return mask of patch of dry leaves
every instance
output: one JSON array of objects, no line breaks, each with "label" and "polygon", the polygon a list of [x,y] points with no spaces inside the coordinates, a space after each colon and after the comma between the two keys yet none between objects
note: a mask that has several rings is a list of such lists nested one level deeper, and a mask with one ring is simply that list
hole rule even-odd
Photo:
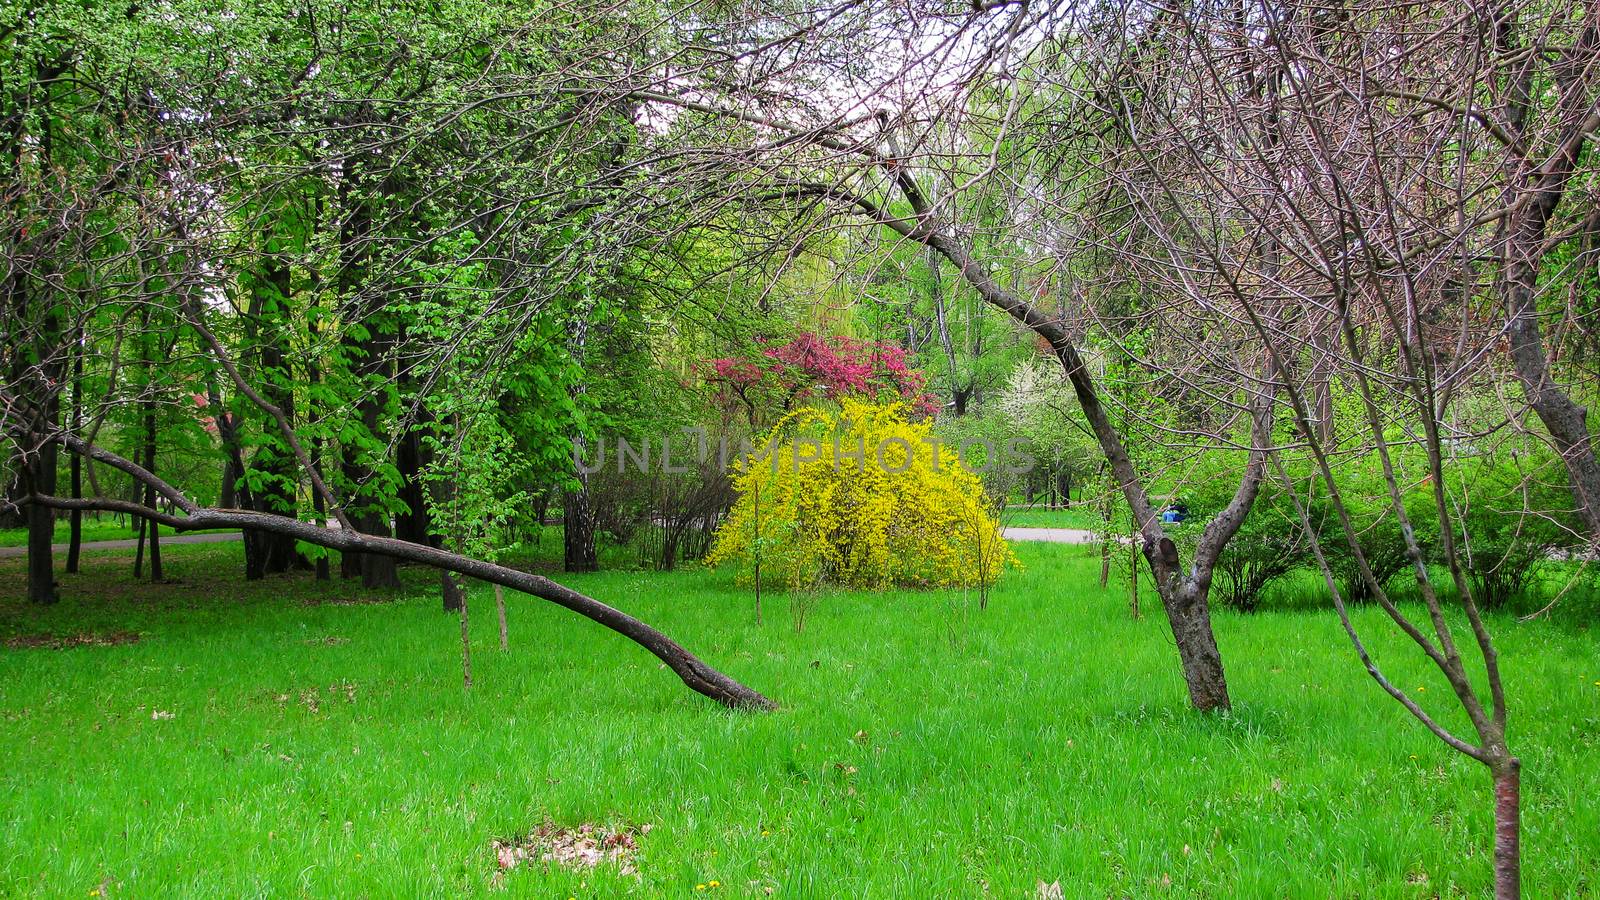
[{"label": "patch of dry leaves", "polygon": [[524,837],[508,840],[496,840],[491,843],[500,870],[509,870],[525,862],[534,861],[576,869],[595,868],[603,863],[616,864],[621,875],[637,875],[635,861],[639,839],[650,832],[652,825],[602,825],[586,823],[571,827],[546,822]]},{"label": "patch of dry leaves", "polygon": [[90,646],[114,646],[135,643],[141,639],[137,632],[127,631],[113,631],[105,633],[80,633],[68,635],[35,634],[11,637],[4,642],[7,649],[65,649]]}]

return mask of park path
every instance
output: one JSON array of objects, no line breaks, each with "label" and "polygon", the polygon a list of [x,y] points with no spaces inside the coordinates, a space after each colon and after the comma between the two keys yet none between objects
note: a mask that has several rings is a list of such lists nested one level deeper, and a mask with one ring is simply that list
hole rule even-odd
[{"label": "park path", "polygon": [[[181,535],[162,534],[160,541],[162,545],[175,544],[208,543],[240,540],[243,535],[239,532],[224,532]],[[99,550],[134,549],[137,545],[137,539],[129,539],[85,542],[81,544],[82,551]],[[25,546],[0,547],[0,559],[23,557],[28,552]],[[55,553],[66,553],[70,547],[67,543],[57,543],[52,545]]]},{"label": "park path", "polygon": [[[1089,530],[1064,528],[1020,527],[1005,527],[1002,535],[1008,540],[1076,544],[1090,544],[1099,542],[1098,534]],[[239,540],[242,535],[238,532],[181,535],[163,535],[161,541],[162,545],[224,542]],[[134,549],[137,545],[137,539],[129,539],[84,542],[81,546],[83,551],[100,550]],[[0,547],[0,559],[18,558],[26,556],[26,546]],[[55,552],[64,554],[68,549],[68,543],[57,543],[52,545]]]},{"label": "park path", "polygon": [[1027,527],[1011,526],[1002,529],[1003,537],[1009,540],[1045,542],[1073,544],[1087,544],[1098,543],[1100,539],[1097,533],[1090,530],[1067,528]]}]

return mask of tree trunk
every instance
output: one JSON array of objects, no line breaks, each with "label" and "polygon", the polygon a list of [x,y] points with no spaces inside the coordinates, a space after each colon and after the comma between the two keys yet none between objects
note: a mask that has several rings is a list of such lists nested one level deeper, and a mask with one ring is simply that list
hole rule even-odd
[{"label": "tree trunk", "polygon": [[440,582],[443,610],[447,612],[453,612],[461,610],[464,604],[464,593],[460,584],[448,571],[441,571],[441,577]]},{"label": "tree trunk", "polygon": [[[58,600],[53,568],[53,543],[55,516],[51,510],[34,503],[28,507],[28,596],[31,603],[52,604]],[[39,447],[30,460],[27,469],[27,476],[33,489],[42,493],[53,493],[56,483],[58,448],[54,443]]]},{"label": "tree trunk", "polygon": [[244,505],[239,503],[236,488],[241,473],[231,457],[225,460],[219,494],[219,501],[218,505],[222,508],[240,508]]},{"label": "tree trunk", "polygon": [[[39,364],[37,374],[29,373],[22,381],[35,395],[28,398],[34,405],[31,411],[37,416],[33,433],[28,437],[35,449],[26,456],[22,477],[31,492],[54,493],[57,485],[59,446],[50,439],[50,434],[58,427],[60,400],[56,385],[65,368],[54,357],[55,349],[45,343],[60,331],[53,316],[47,316],[43,326],[44,335],[39,344],[46,361]],[[28,510],[28,595],[31,603],[52,604],[58,600],[53,564],[54,512],[33,507]]]},{"label": "tree trunk", "polygon": [[578,490],[565,492],[563,499],[564,570],[570,572],[593,572],[598,570],[598,563],[595,539],[595,525],[587,485],[587,476],[580,473],[577,477],[583,486]]},{"label": "tree trunk", "polygon": [[972,393],[972,389],[970,385],[964,386],[952,386],[952,400],[954,415],[963,416],[967,413]]},{"label": "tree trunk", "polygon": [[[136,580],[142,577],[147,531],[147,518],[136,514],[133,519],[136,535],[136,553],[133,568],[133,576]],[[136,483],[135,487],[136,497],[140,488]]]},{"label": "tree trunk", "polygon": [[[146,470],[153,475],[157,472],[156,462],[157,444],[156,414],[153,399],[146,401],[145,418],[145,444]],[[159,582],[163,580],[162,564],[160,554],[158,523],[155,519],[147,519],[150,561],[150,573],[152,582]],[[157,495],[154,486],[146,484],[145,505],[150,508],[157,508]]]},{"label": "tree trunk", "polygon": [[[315,579],[319,581],[327,581],[331,578],[329,558],[325,552],[317,556],[314,566],[315,572]],[[324,500],[320,491],[312,490],[312,497],[313,510],[317,524],[326,525],[326,512]],[[319,468],[322,464],[322,438],[313,439],[313,458]]]},{"label": "tree trunk", "polygon": [[[900,219],[871,207],[874,220],[909,239],[919,241],[951,262],[985,302],[999,309],[1049,342],[1076,396],[1085,419],[1100,446],[1110,472],[1123,493],[1145,539],[1147,559],[1153,545],[1159,545],[1163,565],[1151,567],[1158,584],[1170,581],[1177,571],[1177,550],[1158,522],[1143,480],[1129,453],[1122,434],[1113,427],[1092,373],[1062,322],[1001,286],[987,269],[955,237],[937,230],[937,217],[910,173],[898,172],[895,181],[916,215]],[[1181,645],[1194,638],[1199,645],[1182,649],[1186,678],[1197,709],[1206,710],[1228,707],[1226,688],[1206,606],[1206,592],[1202,586],[1176,615],[1169,607],[1169,617],[1175,624],[1174,637]],[[1213,554],[1203,568],[1209,569],[1255,500],[1265,462],[1265,452],[1253,449],[1247,471],[1227,509],[1231,518],[1220,515],[1208,527],[1197,555]],[[1251,443],[1265,447],[1270,440],[1271,391],[1261,393],[1251,401],[1255,409]]]},{"label": "tree trunk", "polygon": [[[563,496],[564,570],[568,572],[592,572],[598,570],[594,516],[590,500],[588,475],[577,462],[586,458],[585,437],[580,432],[573,435],[575,476],[578,486],[575,490],[566,491]],[[580,309],[577,314],[572,337],[569,344],[575,362],[581,366],[585,357],[589,322],[587,309]],[[581,381],[570,389],[574,400],[580,400],[586,392],[586,385]]]},{"label": "tree trunk", "polygon": [[1194,583],[1186,579],[1162,592],[1163,603],[1179,654],[1192,706],[1202,712],[1231,709],[1231,704],[1222,663],[1209,616],[1209,605]]},{"label": "tree trunk", "polygon": [[1518,244],[1517,255],[1508,267],[1506,281],[1507,333],[1514,369],[1528,402],[1545,427],[1568,472],[1571,493],[1591,537],[1600,536],[1600,470],[1587,421],[1587,410],[1554,381],[1543,345],[1536,300],[1537,265],[1531,258],[1545,235],[1544,219],[1528,214],[1512,240]]},{"label": "tree trunk", "polygon": [[495,584],[494,589],[499,630],[500,650],[505,651],[509,649],[507,620],[504,596],[504,590],[501,585]]},{"label": "tree trunk", "polygon": [[[82,419],[83,344],[80,333],[74,350],[71,425],[75,433],[81,433]],[[76,574],[79,570],[82,536],[82,510],[73,509],[70,514],[70,531],[68,553],[65,569],[68,574]],[[82,498],[82,462],[78,454],[69,454],[71,496],[75,499]]]},{"label": "tree trunk", "polygon": [[472,685],[472,677],[470,651],[469,611],[466,595],[451,573],[446,570],[440,570],[447,594],[452,592],[456,595],[460,626],[464,689],[470,689]]},{"label": "tree trunk", "polygon": [[1514,757],[1494,768],[1494,849],[1493,853],[1494,893],[1496,900],[1517,900],[1521,894],[1520,869],[1520,761]]},{"label": "tree trunk", "polygon": [[427,461],[420,433],[415,426],[407,429],[398,442],[396,449],[396,465],[400,479],[400,499],[406,509],[396,513],[395,520],[395,537],[417,543],[439,544],[438,537],[430,534],[430,525],[424,493],[426,489],[421,474]]},{"label": "tree trunk", "polygon": [[[365,282],[374,229],[372,210],[359,192],[374,186],[356,156],[346,156],[347,176],[340,186],[341,204],[347,211],[340,232],[340,294],[348,299],[348,323],[360,325],[365,333],[358,336],[347,331],[342,342],[357,380],[357,410],[374,447],[387,444],[381,426],[389,390],[393,390],[394,373],[390,369],[389,351],[394,343],[393,325],[380,297],[367,295]],[[391,535],[387,505],[397,487],[376,483],[376,460],[354,442],[343,443],[341,468],[350,486],[351,525],[360,533],[382,537]],[[372,556],[346,551],[341,558],[341,575],[347,579],[359,575],[365,587],[375,589],[400,587],[393,556]]]},{"label": "tree trunk", "polygon": [[[1132,617],[1136,620],[1141,618],[1138,584],[1138,552],[1136,543],[1130,539],[1129,544],[1129,604]],[[1134,531],[1137,532],[1137,522],[1133,522]]]},{"label": "tree trunk", "polygon": [[[363,554],[360,558],[360,564],[363,587],[370,589],[395,590],[401,587],[395,558],[390,556]],[[378,516],[367,516],[358,527],[364,533],[387,538],[389,533],[388,523]]]}]

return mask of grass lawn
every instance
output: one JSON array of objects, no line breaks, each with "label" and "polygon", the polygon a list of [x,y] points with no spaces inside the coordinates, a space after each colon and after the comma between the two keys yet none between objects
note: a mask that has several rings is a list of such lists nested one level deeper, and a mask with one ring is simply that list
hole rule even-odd
[{"label": "grass lawn", "polygon": [[[826,594],[797,635],[783,595],[768,595],[765,626],[752,624],[749,594],[721,572],[609,572],[568,581],[657,625],[719,667],[785,704],[774,714],[731,714],[700,699],[631,643],[540,600],[510,597],[511,651],[499,652],[490,591],[472,592],[474,689],[462,691],[457,620],[440,612],[432,577],[415,570],[405,598],[365,603],[359,588],[292,577],[245,584],[237,544],[170,546],[171,585],[128,585],[128,551],[92,551],[55,608],[22,604],[23,560],[0,560],[0,636],[138,632],[138,642],[64,649],[0,649],[0,895],[429,896],[495,892],[518,896],[1036,897],[1036,883],[1060,880],[1066,896],[1479,897],[1489,889],[1489,780],[1482,768],[1450,752],[1369,682],[1329,612],[1217,613],[1215,618],[1237,707],[1230,716],[1200,717],[1187,711],[1172,642],[1160,614],[1130,621],[1121,593],[1097,588],[1094,547],[1019,545],[1025,570],[1007,575],[982,613],[961,593]],[[1494,618],[1508,680],[1514,748],[1524,759],[1525,876],[1534,897],[1600,892],[1600,636],[1588,629]],[[525,834],[543,822],[644,824],[635,876],[524,865],[498,879],[491,841]],[[1357,615],[1380,662],[1432,709],[1449,710],[1449,691],[1371,610]]]},{"label": "grass lawn", "polygon": [[1103,527],[1103,520],[1100,512],[1087,504],[1076,505],[1063,509],[1050,509],[1043,507],[1026,508],[1014,506],[1008,507],[1002,516],[1003,524],[1008,526],[1068,528],[1098,531]]},{"label": "grass lawn", "polygon": [[[85,516],[82,521],[82,540],[86,542],[136,538],[137,534],[126,521],[120,523],[111,517],[99,518],[91,516]],[[0,529],[0,547],[26,546],[28,533],[26,527],[13,529]],[[54,532],[54,541],[60,543],[67,543],[70,539],[70,522],[65,518],[56,520]],[[163,534],[171,533],[163,530]]]},{"label": "grass lawn", "polygon": [[[102,517],[87,514],[82,520],[81,540],[85,543],[116,540],[137,539],[138,533],[126,519],[120,521],[109,515]],[[0,529],[0,547],[21,547],[27,544],[28,533],[26,528]],[[61,517],[54,525],[54,543],[65,544],[70,541],[70,521]],[[159,534],[164,538],[171,536],[173,532],[163,526]],[[217,530],[196,530],[188,534],[213,533]]]}]

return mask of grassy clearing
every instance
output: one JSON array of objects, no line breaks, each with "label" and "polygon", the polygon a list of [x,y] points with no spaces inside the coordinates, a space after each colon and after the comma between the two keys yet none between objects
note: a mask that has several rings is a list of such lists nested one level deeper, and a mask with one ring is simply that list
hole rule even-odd
[{"label": "grassy clearing", "polygon": [[[82,540],[86,542],[127,539],[136,538],[137,534],[126,521],[118,521],[112,517],[100,518],[86,516],[82,522]],[[0,547],[17,547],[26,545],[28,533],[26,528],[0,529]],[[56,522],[54,532],[54,542],[65,543],[70,540],[70,525],[67,519],[61,519]]]},{"label": "grassy clearing", "polygon": [[1070,528],[1099,531],[1103,526],[1103,520],[1099,511],[1086,505],[1076,505],[1070,508],[1061,509],[1010,507],[1002,515],[1003,523],[1008,526]]},{"label": "grassy clearing", "polygon": [[[1037,882],[1060,880],[1067,896],[1480,896],[1489,886],[1488,776],[1435,741],[1366,679],[1330,614],[1292,611],[1216,617],[1238,709],[1229,717],[1200,718],[1186,711],[1174,653],[1160,615],[1129,621],[1121,594],[1096,587],[1094,547],[1019,545],[1026,570],[1007,576],[982,614],[960,593],[825,594],[798,635],[782,595],[769,595],[765,627],[752,624],[749,595],[724,572],[610,572],[569,581],[660,626],[710,661],[786,704],[774,715],[728,714],[690,694],[641,650],[568,613],[530,598],[511,598],[511,652],[499,652],[489,590],[473,592],[474,690],[461,689],[457,621],[441,612],[428,573],[413,571],[407,598],[366,604],[358,588],[294,578],[242,583],[238,545],[171,546],[172,585],[127,585],[128,552],[92,552],[55,609],[22,605],[22,560],[0,560],[0,636],[133,629],[143,640],[118,646],[0,651],[0,702],[5,748],[0,800],[0,894],[187,896],[488,894],[497,884],[491,841],[523,835],[544,821],[653,826],[639,841],[638,876],[519,867],[503,879],[510,895],[552,897],[749,895],[911,897],[1032,897]],[[1494,619],[1509,680],[1515,748],[1525,760],[1525,866],[1534,896],[1568,896],[1600,891],[1600,648],[1591,630]],[[1447,710],[1447,688],[1368,611],[1360,612],[1372,646],[1400,682]]]},{"label": "grassy clearing", "polygon": [[[139,536],[127,518],[108,515],[102,516],[90,514],[82,519],[81,539],[84,543],[103,541],[135,539]],[[26,528],[0,529],[0,547],[21,547],[27,545],[28,533]],[[56,520],[53,540],[60,545],[70,542],[70,522],[64,518]],[[163,527],[160,533],[164,539],[174,533]],[[207,531],[195,531],[190,534],[211,533]]]}]

